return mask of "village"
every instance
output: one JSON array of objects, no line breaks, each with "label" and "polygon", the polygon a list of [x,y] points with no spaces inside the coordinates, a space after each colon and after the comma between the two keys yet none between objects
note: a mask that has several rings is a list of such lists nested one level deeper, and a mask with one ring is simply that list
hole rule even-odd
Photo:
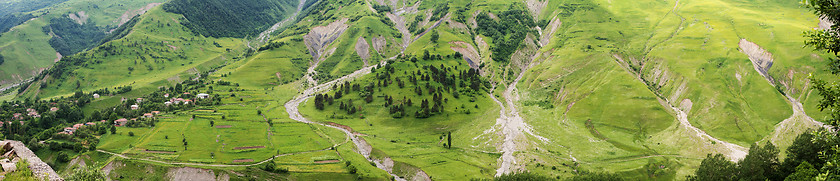
[{"label": "village", "polygon": [[[150,111],[152,112],[144,113],[140,118],[120,118],[113,121],[111,125],[118,127],[126,126],[129,122],[150,120],[154,118],[162,112],[158,111]],[[65,127],[59,134],[73,135],[77,130],[87,126],[93,126],[99,124],[108,124],[108,120],[100,120],[99,122],[95,122],[79,123],[75,124],[71,127]],[[163,103],[163,104],[167,106],[173,105],[187,105],[193,102],[193,101],[189,99],[179,98],[171,98]],[[140,104],[145,100],[142,98],[135,98],[135,104],[130,106],[130,110],[136,110],[140,109]],[[205,93],[200,93],[196,95],[196,99],[205,99],[210,97],[210,95]],[[31,109],[27,109],[30,115],[38,115],[38,113]],[[96,99],[100,98],[100,94],[92,94],[93,98]],[[126,101],[129,99],[121,98],[121,103]],[[171,96],[168,94],[164,94],[165,99]],[[185,92],[184,95],[190,95],[190,92]],[[51,110],[52,112],[53,109],[58,110],[54,106]],[[22,120],[20,124],[23,124]]]}]

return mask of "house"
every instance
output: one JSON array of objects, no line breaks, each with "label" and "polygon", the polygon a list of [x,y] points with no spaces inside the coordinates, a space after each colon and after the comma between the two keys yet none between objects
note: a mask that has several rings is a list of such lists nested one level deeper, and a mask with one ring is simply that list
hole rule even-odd
[{"label": "house", "polygon": [[199,93],[198,95],[197,93],[197,98],[202,99],[210,98],[208,97],[211,95],[204,93]]},{"label": "house", "polygon": [[51,107],[50,110],[51,112],[55,112],[59,110],[59,108],[55,107]]},{"label": "house", "polygon": [[166,98],[169,98],[169,94],[167,93],[168,94],[164,94],[165,99]]},{"label": "house", "polygon": [[184,104],[189,104],[193,101],[189,99],[185,99],[184,102]]},{"label": "house", "polygon": [[136,98],[136,102],[139,103],[143,102],[144,99],[142,98]]},{"label": "house", "polygon": [[97,124],[94,122],[89,122],[84,124],[86,125],[84,126],[92,126]]},{"label": "house", "polygon": [[38,114],[39,113],[32,111],[34,112],[29,112],[27,115],[31,117],[37,118],[41,116]]},{"label": "house", "polygon": [[99,121],[102,123],[108,123],[106,122],[108,121],[104,120]]},{"label": "house", "polygon": [[123,118],[119,119],[118,119],[114,121],[116,127],[117,126],[124,126],[128,121],[127,119]]},{"label": "house", "polygon": [[153,116],[153,114],[151,113],[146,113],[142,116],[145,118],[152,118]]},{"label": "house", "polygon": [[23,119],[22,114],[23,113],[14,113],[13,115],[13,119],[18,120],[19,120]]},{"label": "house", "polygon": [[186,92],[182,93],[185,95],[190,95],[192,93]]},{"label": "house", "polygon": [[180,98],[175,98],[177,99],[173,99],[172,102],[172,103],[177,104],[178,104],[184,101],[184,99]]},{"label": "house", "polygon": [[68,134],[73,134],[73,131],[74,133],[77,129],[78,128],[69,127],[65,127],[63,131],[63,133]]},{"label": "house", "polygon": [[96,99],[100,98],[100,95],[95,93],[92,95],[94,99]]},{"label": "house", "polygon": [[131,105],[131,110],[135,110],[139,109],[139,105],[134,104],[136,105]]},{"label": "house", "polygon": [[151,113],[155,115],[161,114],[160,113],[160,111],[152,111]]},{"label": "house", "polygon": [[172,104],[172,102],[168,101],[167,101],[163,103],[167,106],[168,106]]},{"label": "house", "polygon": [[84,126],[84,124],[75,124],[74,123],[73,128],[78,129]]}]

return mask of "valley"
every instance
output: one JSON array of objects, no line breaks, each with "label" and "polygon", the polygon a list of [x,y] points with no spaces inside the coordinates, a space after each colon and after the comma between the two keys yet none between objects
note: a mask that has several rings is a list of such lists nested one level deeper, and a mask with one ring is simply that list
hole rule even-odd
[{"label": "valley", "polygon": [[[829,90],[837,79],[831,52],[811,50],[804,32],[831,30],[830,20],[818,18],[805,4],[785,1],[699,0],[638,1],[589,0],[444,0],[250,0],[234,3],[219,0],[113,1],[89,0],[10,0],[8,12],[0,11],[0,25],[11,27],[0,35],[0,101],[1,137],[22,142],[67,181],[86,171],[108,180],[184,180],[190,178],[214,180],[478,180],[716,180],[706,176],[731,174],[723,169],[736,169],[729,178],[781,180],[799,170],[803,161],[819,153],[805,151],[833,141],[803,141],[808,137],[831,135],[836,114]],[[745,169],[754,165],[766,166],[765,172]],[[809,159],[817,170],[828,164]],[[722,170],[704,176],[709,167]]]}]

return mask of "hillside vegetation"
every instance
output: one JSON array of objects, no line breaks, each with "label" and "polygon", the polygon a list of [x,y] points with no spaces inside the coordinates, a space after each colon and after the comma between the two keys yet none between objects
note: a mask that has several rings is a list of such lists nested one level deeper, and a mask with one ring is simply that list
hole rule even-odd
[{"label": "hillside vegetation", "polygon": [[197,33],[205,36],[218,38],[225,37],[243,38],[247,36],[254,36],[267,29],[273,24],[281,21],[291,13],[297,4],[296,0],[247,0],[235,1],[213,0],[173,0],[163,6],[164,10],[170,12],[184,15],[188,21],[183,22],[184,26],[188,27]]}]

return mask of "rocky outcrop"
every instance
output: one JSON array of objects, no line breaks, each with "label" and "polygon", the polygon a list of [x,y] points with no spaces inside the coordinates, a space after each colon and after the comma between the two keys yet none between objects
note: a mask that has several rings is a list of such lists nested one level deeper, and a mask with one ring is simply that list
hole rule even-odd
[{"label": "rocky outcrop", "polygon": [[34,174],[35,178],[44,178],[45,180],[56,181],[63,181],[64,179],[59,176],[49,165],[44,162],[38,157],[21,142],[12,140],[3,140],[5,141],[0,141],[0,145],[7,145],[11,146],[17,156],[28,161],[29,163],[29,168]]},{"label": "rocky outcrop", "polygon": [[773,78],[769,75],[768,70],[772,67],[773,63],[773,58],[771,54],[761,47],[755,43],[748,41],[745,39],[740,39],[739,45],[741,52],[748,55],[756,71],[760,74],[772,84],[774,84]]},{"label": "rocky outcrop", "polygon": [[372,44],[374,49],[377,53],[382,54],[384,49],[387,45],[387,42],[384,36],[380,35],[380,36],[372,38]]},{"label": "rocky outcrop", "polygon": [[361,37],[358,37],[355,47],[356,53],[362,58],[364,62],[364,66],[368,66],[368,60],[370,57],[370,50],[369,52],[370,46],[364,38],[364,37],[359,36]]},{"label": "rocky outcrop", "polygon": [[330,45],[334,41],[349,27],[346,23],[349,19],[344,18],[329,24],[325,26],[320,26],[312,28],[309,33],[304,36],[304,42],[308,49],[310,54],[316,62],[322,57],[326,50],[326,47]]}]

